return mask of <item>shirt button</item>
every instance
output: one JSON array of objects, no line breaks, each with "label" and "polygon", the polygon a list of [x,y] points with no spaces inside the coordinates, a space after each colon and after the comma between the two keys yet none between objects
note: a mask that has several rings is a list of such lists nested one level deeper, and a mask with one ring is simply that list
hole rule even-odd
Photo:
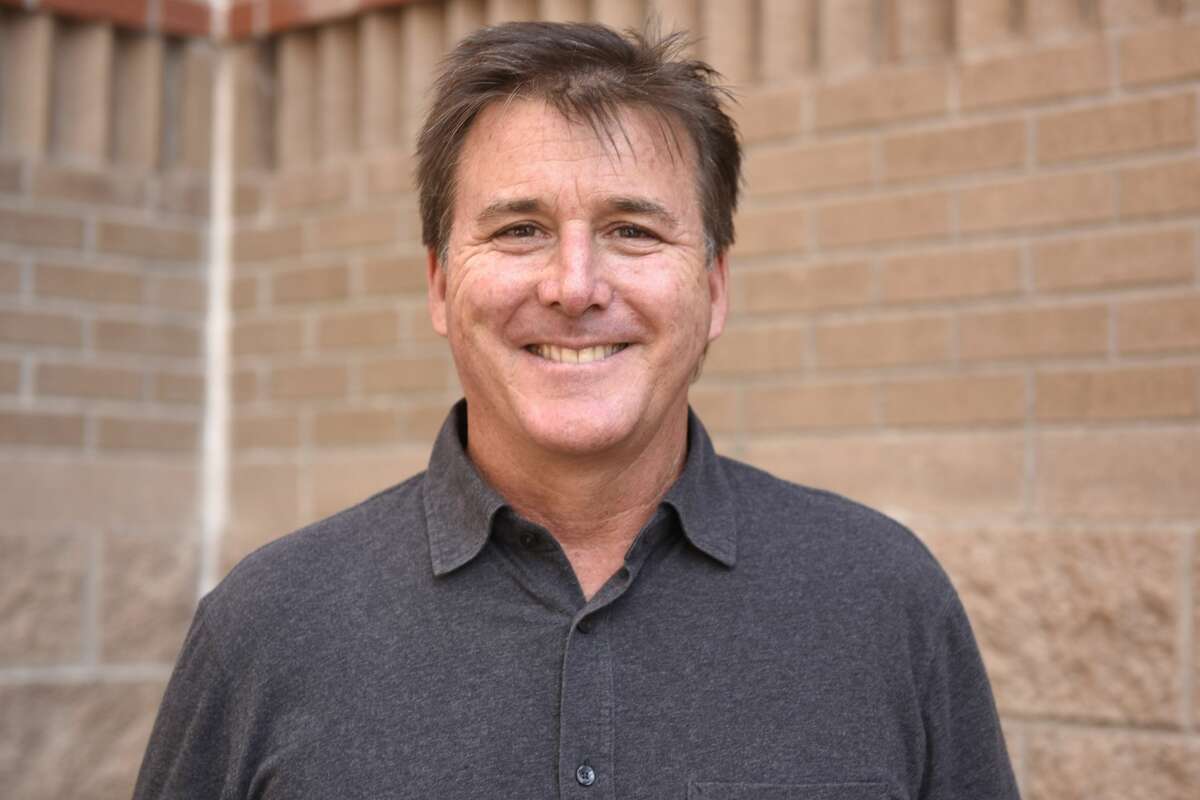
[{"label": "shirt button", "polygon": [[590,621],[585,619],[579,621],[576,627],[577,631],[584,634],[589,634],[592,630],[592,625]]},{"label": "shirt button", "polygon": [[578,767],[576,771],[576,778],[579,784],[586,787],[593,785],[596,779],[596,773],[590,765],[584,764]]},{"label": "shirt button", "polygon": [[534,533],[526,532],[520,535],[520,544],[527,549],[532,549],[538,545],[538,538]]}]

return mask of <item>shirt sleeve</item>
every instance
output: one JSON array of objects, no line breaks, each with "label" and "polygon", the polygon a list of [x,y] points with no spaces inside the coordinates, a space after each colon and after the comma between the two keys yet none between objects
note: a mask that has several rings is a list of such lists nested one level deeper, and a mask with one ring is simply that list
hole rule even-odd
[{"label": "shirt sleeve", "polygon": [[202,604],[193,620],[160,707],[134,791],[133,800],[186,800],[195,799],[215,800],[239,797],[232,774],[231,742],[234,735],[233,686],[219,660],[214,643],[205,626]]},{"label": "shirt sleeve", "polygon": [[923,689],[922,713],[926,736],[925,767],[920,796],[921,800],[1019,800],[1019,794],[1009,759],[992,692],[967,616],[956,593],[950,588],[950,593],[937,619]]}]

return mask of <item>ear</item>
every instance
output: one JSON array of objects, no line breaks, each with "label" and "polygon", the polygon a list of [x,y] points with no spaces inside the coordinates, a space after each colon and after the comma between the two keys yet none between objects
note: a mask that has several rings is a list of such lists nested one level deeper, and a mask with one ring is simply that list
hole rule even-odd
[{"label": "ear", "polygon": [[708,339],[710,343],[720,336],[724,328],[728,311],[729,302],[728,289],[728,251],[717,256],[712,264],[707,270],[707,277],[710,295],[710,324]]},{"label": "ear", "polygon": [[445,269],[440,265],[435,249],[429,248],[427,252],[427,299],[430,316],[433,329],[444,338],[447,334],[446,297],[447,292]]}]

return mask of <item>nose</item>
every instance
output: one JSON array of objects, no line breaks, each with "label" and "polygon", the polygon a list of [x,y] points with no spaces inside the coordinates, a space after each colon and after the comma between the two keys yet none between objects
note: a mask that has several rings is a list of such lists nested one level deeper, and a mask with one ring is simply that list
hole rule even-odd
[{"label": "nose", "polygon": [[565,226],[543,277],[538,285],[538,299],[543,305],[556,308],[570,317],[579,317],[590,309],[607,307],[612,298],[612,289],[603,274],[601,259],[596,251],[591,233],[585,226]]}]

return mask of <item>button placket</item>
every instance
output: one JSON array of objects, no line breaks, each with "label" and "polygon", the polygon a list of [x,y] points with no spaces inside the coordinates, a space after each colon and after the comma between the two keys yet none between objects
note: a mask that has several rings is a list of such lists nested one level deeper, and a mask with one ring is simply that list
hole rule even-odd
[{"label": "button placket", "polygon": [[611,653],[607,640],[607,626],[597,624],[596,620],[578,619],[568,630],[568,639],[563,658],[559,752],[559,781],[561,797],[592,798],[613,798],[612,751],[612,727],[613,691]]}]

